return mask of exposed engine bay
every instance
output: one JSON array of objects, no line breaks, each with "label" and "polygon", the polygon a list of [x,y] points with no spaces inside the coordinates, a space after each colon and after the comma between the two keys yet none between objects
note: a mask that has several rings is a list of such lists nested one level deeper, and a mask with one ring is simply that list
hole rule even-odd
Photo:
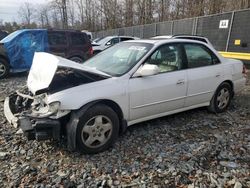
[{"label": "exposed engine bay", "polygon": [[69,68],[60,67],[56,72],[48,88],[37,91],[35,95],[29,91],[28,87],[24,87],[9,96],[9,105],[12,112],[15,116],[23,116],[37,118],[42,118],[49,117],[53,119],[57,119],[69,113],[69,111],[61,111],[57,114],[60,103],[58,102],[54,102],[50,104],[47,104],[47,96],[54,93],[74,87],[85,84],[105,79],[105,77],[98,75]]}]

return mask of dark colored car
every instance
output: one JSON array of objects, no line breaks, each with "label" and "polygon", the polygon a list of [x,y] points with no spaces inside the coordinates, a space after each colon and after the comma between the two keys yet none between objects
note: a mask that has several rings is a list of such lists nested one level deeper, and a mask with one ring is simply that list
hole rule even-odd
[{"label": "dark colored car", "polygon": [[35,52],[48,52],[56,55],[61,56],[79,63],[84,61],[91,57],[93,52],[92,48],[91,43],[86,33],[74,30],[58,30],[36,29],[22,29],[24,30],[19,30],[12,33],[0,41],[0,78],[4,78],[11,72],[21,72],[29,70],[32,64],[33,57]]}]

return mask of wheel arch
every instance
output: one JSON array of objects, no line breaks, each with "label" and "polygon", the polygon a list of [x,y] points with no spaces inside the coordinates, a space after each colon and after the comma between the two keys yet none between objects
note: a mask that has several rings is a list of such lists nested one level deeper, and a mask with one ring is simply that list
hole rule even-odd
[{"label": "wheel arch", "polygon": [[8,57],[4,56],[5,55],[0,54],[0,58],[4,59],[10,66],[10,63]]},{"label": "wheel arch", "polygon": [[76,57],[82,59],[84,61],[85,58],[82,56],[78,54],[74,55],[70,55],[67,59],[70,59]]},{"label": "wheel arch", "polygon": [[71,115],[70,119],[66,126],[67,137],[67,141],[68,149],[72,151],[74,151],[76,148],[76,134],[78,121],[81,116],[90,108],[95,105],[102,104],[109,106],[111,108],[117,113],[119,121],[119,133],[121,134],[125,132],[127,127],[127,122],[124,118],[124,116],[121,107],[115,102],[111,100],[107,99],[102,99],[100,100],[96,100],[88,103],[83,106],[79,109],[75,111],[72,112]]},{"label": "wheel arch", "polygon": [[234,85],[232,81],[230,80],[226,80],[222,82],[218,87],[222,84],[224,83],[228,83],[230,85],[232,89],[233,95],[234,97]]}]

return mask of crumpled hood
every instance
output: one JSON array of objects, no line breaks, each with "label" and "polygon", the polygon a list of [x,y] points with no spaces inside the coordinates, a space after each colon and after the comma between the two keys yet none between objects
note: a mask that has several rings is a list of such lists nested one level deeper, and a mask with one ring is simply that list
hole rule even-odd
[{"label": "crumpled hood", "polygon": [[95,69],[86,67],[81,64],[76,63],[67,59],[43,52],[36,52],[34,55],[33,62],[28,76],[27,85],[30,91],[34,94],[38,91],[44,89],[48,88],[55,74],[58,67],[66,67],[75,69],[80,70],[91,73],[107,77],[111,77],[111,76]]}]

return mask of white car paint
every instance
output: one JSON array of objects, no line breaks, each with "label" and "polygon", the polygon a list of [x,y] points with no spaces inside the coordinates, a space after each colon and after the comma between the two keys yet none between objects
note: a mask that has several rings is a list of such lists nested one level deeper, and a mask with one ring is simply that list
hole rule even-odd
[{"label": "white car paint", "polygon": [[28,76],[27,85],[30,91],[34,94],[39,90],[47,88],[50,84],[58,67],[66,67],[80,70],[93,72],[97,74],[101,74],[105,76],[110,77],[110,76],[104,73],[85,66],[69,60],[64,58],[47,53],[43,52],[36,52],[34,55],[33,62]]},{"label": "white car paint", "polygon": [[108,41],[109,43],[112,39],[116,38],[119,38],[119,42],[117,43],[121,42],[121,38],[123,37],[124,38],[130,38],[134,40],[136,39],[140,39],[136,37],[122,36],[108,36],[106,37],[105,37],[99,41],[97,42],[93,42],[92,45],[93,45],[92,47],[94,52],[98,51],[99,52],[104,50],[108,48],[113,45],[115,44],[108,44]]},{"label": "white car paint", "polygon": [[[92,101],[101,100],[110,100],[118,104],[122,111],[125,119],[129,125],[151,119],[156,118],[194,108],[204,106],[209,106],[211,99],[217,88],[223,81],[229,80],[233,82],[234,88],[234,92],[240,91],[243,87],[246,81],[242,74],[242,69],[243,65],[241,61],[235,60],[227,59],[218,54],[217,51],[210,46],[201,42],[181,39],[170,39],[166,40],[140,40],[131,42],[141,42],[153,44],[154,46],[130,71],[122,76],[108,78],[100,81],[81,85],[58,92],[47,96],[47,104],[57,101],[61,102],[60,110],[76,110]],[[144,61],[150,56],[153,51],[163,44],[178,42],[186,42],[197,43],[207,46],[218,58],[221,62],[220,64],[171,72],[145,77],[134,77],[135,73]],[[91,68],[87,68],[86,66],[74,63],[69,60],[44,53],[36,53],[28,80],[29,89],[34,93],[40,88],[44,87],[49,85],[55,71],[60,66],[73,68],[85,71],[93,72],[105,75],[105,74]],[[50,64],[48,67],[44,65],[46,62]]]},{"label": "white car paint", "polygon": [[202,36],[194,35],[162,35],[158,36],[152,37],[152,39],[192,39],[190,40],[197,39],[195,40],[200,41],[202,40],[207,41],[205,43],[212,47],[213,46],[209,40],[208,39],[208,38]]}]

